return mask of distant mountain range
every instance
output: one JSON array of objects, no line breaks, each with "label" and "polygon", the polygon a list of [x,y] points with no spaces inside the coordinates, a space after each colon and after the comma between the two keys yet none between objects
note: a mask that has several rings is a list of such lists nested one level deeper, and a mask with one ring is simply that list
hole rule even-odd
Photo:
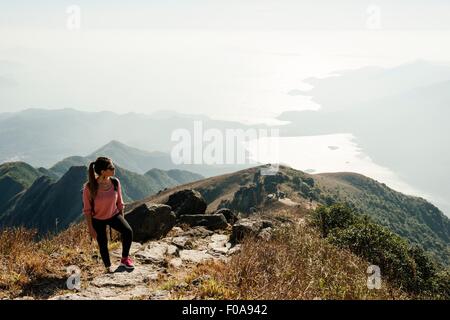
[{"label": "distant mountain range", "polygon": [[[89,154],[88,159],[105,152],[110,153],[120,163],[126,158],[128,168],[138,173],[144,173],[151,168],[188,170],[206,176],[211,176],[250,167],[250,164],[236,165],[232,164],[216,165],[190,164],[177,165],[173,163],[170,154],[172,148],[177,142],[171,140],[172,133],[177,129],[181,128],[193,131],[194,122],[202,120],[203,130],[212,128],[221,130],[251,128],[236,122],[212,120],[205,116],[195,116],[176,113],[167,113],[161,112],[154,115],[149,115],[130,113],[121,115],[110,112],[84,112],[71,109],[50,110],[38,109],[28,109],[23,111],[15,113],[0,114],[0,163],[16,161],[22,161],[38,167],[48,167],[60,160],[75,155],[84,155]],[[134,157],[127,157],[127,152],[131,152]],[[135,163],[131,163],[130,158],[137,159]],[[101,145],[105,146],[93,152]],[[117,143],[118,140],[125,144]]]}]

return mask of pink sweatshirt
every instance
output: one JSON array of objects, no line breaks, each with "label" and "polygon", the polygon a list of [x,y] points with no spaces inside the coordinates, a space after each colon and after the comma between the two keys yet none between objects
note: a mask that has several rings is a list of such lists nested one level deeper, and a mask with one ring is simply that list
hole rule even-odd
[{"label": "pink sweatshirt", "polygon": [[117,193],[114,189],[114,187],[111,183],[111,187],[109,190],[105,191],[99,189],[97,192],[97,195],[94,202],[94,213],[92,211],[89,188],[85,186],[83,190],[83,213],[86,215],[91,215],[94,219],[105,220],[110,218],[116,214],[125,207],[122,198],[122,194],[120,181],[116,178],[118,182]]}]

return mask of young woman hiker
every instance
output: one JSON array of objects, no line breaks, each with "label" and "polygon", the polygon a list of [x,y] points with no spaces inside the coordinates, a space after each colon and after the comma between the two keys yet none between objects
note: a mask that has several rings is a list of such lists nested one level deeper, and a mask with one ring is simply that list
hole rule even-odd
[{"label": "young woman hiker", "polygon": [[85,183],[83,190],[83,212],[85,216],[91,237],[97,240],[101,256],[107,272],[113,272],[108,249],[108,243],[106,229],[107,224],[108,225],[122,234],[122,257],[120,266],[124,267],[129,270],[134,269],[133,262],[129,256],[130,247],[132,242],[133,232],[130,226],[124,218],[123,210],[124,206],[122,198],[121,185],[119,180],[114,177],[115,168],[111,159],[104,157],[98,157],[95,162],[91,162],[88,171],[88,182]]}]

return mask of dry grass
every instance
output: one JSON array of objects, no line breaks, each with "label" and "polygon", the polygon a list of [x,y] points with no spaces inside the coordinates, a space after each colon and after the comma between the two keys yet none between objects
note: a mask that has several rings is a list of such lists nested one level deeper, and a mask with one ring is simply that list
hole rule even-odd
[{"label": "dry grass", "polygon": [[409,299],[406,294],[389,286],[386,282],[382,281],[382,289],[367,289],[367,263],[349,252],[337,248],[320,238],[319,234],[309,227],[302,224],[296,224],[279,230],[270,241],[256,241],[252,239],[246,239],[242,245],[241,252],[233,256],[229,263],[210,263],[199,266],[191,277],[210,275],[212,279],[197,288],[196,294],[199,298],[240,299],[286,299],[290,300],[305,299]]},{"label": "dry grass", "polygon": [[0,298],[12,298],[24,295],[32,296],[36,298],[45,298],[64,290],[67,277],[66,266],[75,265],[81,269],[83,277],[90,277],[103,271],[102,265],[98,257],[98,251],[96,242],[90,240],[85,224],[77,224],[53,237],[48,237],[36,242],[36,232],[23,228],[7,229],[0,231]]}]

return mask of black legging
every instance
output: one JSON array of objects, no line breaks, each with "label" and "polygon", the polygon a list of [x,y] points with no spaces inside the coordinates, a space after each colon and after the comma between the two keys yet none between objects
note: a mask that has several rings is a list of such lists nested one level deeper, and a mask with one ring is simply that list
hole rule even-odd
[{"label": "black legging", "polygon": [[118,214],[107,220],[92,219],[92,224],[97,236],[97,240],[99,247],[100,252],[104,265],[107,267],[111,266],[110,258],[108,248],[108,242],[106,230],[106,226],[109,225],[115,230],[121,233],[122,239],[122,257],[128,257],[130,248],[132,243],[133,232],[129,224],[121,214]]}]

